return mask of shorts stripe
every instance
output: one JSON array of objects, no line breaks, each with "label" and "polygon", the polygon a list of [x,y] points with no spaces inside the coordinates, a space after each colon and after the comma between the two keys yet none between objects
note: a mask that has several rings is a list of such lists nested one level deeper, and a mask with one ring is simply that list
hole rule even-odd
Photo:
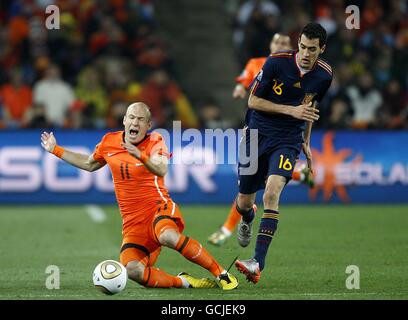
[{"label": "shorts stripe", "polygon": [[169,219],[173,221],[174,223],[175,221],[176,223],[177,219],[170,217],[172,216],[165,215],[161,215],[159,216],[154,220],[153,224],[153,228],[155,228],[156,224],[160,221],[164,219]]},{"label": "shorts stripe", "polygon": [[130,248],[134,248],[144,252],[148,257],[150,257],[150,253],[148,249],[145,247],[141,245],[133,243],[125,243],[121,248],[121,253],[125,250]]}]

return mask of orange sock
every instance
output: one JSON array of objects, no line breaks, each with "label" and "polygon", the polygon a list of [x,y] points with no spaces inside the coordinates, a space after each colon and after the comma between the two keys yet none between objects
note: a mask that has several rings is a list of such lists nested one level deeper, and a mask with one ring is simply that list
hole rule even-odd
[{"label": "orange sock", "polygon": [[300,171],[293,171],[292,175],[292,179],[298,181],[300,181],[301,177],[301,175]]},{"label": "orange sock", "polygon": [[236,202],[234,201],[231,208],[228,216],[223,225],[224,229],[225,228],[232,233],[239,222],[241,218],[241,216],[237,210],[236,207]]},{"label": "orange sock", "polygon": [[217,262],[207,251],[199,242],[191,238],[185,236],[181,234],[179,242],[177,244],[175,249],[181,253],[185,258],[192,262],[197,264],[211,272],[215,277],[219,276],[224,269]]},{"label": "orange sock", "polygon": [[182,280],[179,278],[175,276],[170,275],[159,269],[152,267],[146,267],[144,273],[143,279],[145,283],[144,286],[146,287],[167,288],[174,287],[178,288],[182,287]]}]

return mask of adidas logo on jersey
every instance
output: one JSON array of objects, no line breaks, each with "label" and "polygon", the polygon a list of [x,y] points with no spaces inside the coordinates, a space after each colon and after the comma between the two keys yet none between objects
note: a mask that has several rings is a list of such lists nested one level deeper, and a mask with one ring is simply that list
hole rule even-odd
[{"label": "adidas logo on jersey", "polygon": [[293,87],[300,88],[301,88],[301,86],[300,82],[296,82],[293,86]]}]

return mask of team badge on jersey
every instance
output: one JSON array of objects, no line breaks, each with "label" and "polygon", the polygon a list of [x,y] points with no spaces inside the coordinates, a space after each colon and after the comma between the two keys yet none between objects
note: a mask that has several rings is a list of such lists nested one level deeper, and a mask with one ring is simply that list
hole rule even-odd
[{"label": "team badge on jersey", "polygon": [[306,93],[302,102],[302,104],[308,104],[306,103],[312,102],[313,98],[316,96],[316,93]]}]

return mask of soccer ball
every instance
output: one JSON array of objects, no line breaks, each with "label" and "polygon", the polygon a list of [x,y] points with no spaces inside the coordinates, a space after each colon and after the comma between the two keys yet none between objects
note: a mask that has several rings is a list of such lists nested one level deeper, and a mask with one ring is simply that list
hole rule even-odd
[{"label": "soccer ball", "polygon": [[127,271],[125,267],[120,263],[114,260],[105,260],[98,264],[94,270],[93,275],[93,282],[96,288],[97,288],[104,293],[111,295],[119,293],[124,290],[126,285],[127,279]]}]

